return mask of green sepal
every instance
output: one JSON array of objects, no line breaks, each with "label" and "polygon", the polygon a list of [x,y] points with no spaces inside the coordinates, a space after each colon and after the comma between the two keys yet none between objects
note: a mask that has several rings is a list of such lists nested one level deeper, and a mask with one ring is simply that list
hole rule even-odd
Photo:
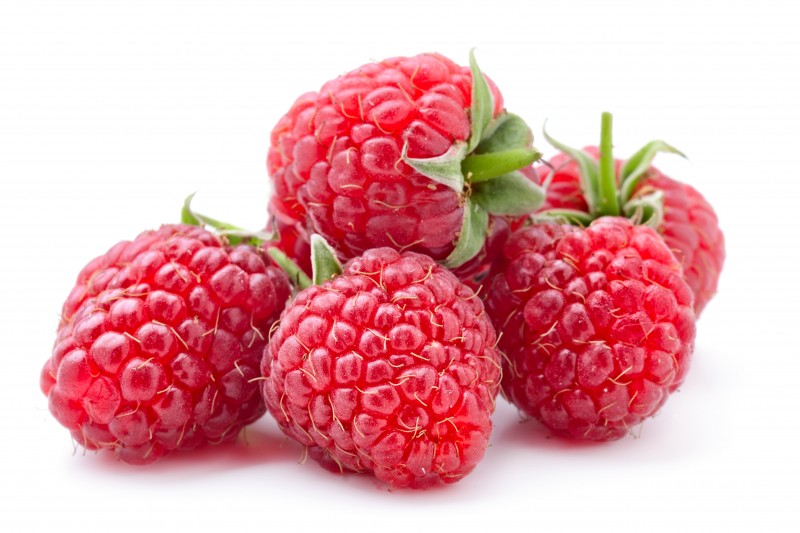
[{"label": "green sepal", "polygon": [[513,148],[505,151],[468,155],[461,164],[461,171],[466,180],[472,183],[478,183],[493,179],[528,166],[540,158],[542,154],[533,148]]},{"label": "green sepal", "polygon": [[408,144],[407,140],[403,147],[402,154],[403,161],[420,173],[438,183],[450,188],[458,193],[463,191],[465,182],[461,167],[462,162],[468,152],[466,142],[458,141],[452,145],[448,151],[437,157],[421,159],[407,157]]},{"label": "green sepal", "polygon": [[191,203],[197,193],[195,192],[187,196],[184,201],[181,212],[181,223],[189,225],[200,226],[204,225],[203,223],[194,212],[191,207]]},{"label": "green sepal", "polygon": [[471,200],[471,198],[467,198],[464,207],[464,212],[461,231],[456,246],[449,256],[443,262],[447,268],[455,268],[465,263],[474,257],[480,250],[483,246],[488,232],[488,213],[479,205]]},{"label": "green sepal", "polygon": [[659,190],[654,190],[649,193],[634,197],[624,204],[623,210],[624,216],[630,219],[636,224],[647,225],[657,229],[663,221],[664,203],[664,198],[663,191]]},{"label": "green sepal", "polygon": [[323,237],[317,234],[312,234],[310,240],[311,248],[312,280],[314,285],[320,285],[326,281],[342,273],[342,267],[336,255],[335,251]]},{"label": "green sepal", "polygon": [[579,167],[580,181],[581,189],[589,207],[590,212],[594,214],[599,201],[599,167],[597,161],[593,159],[590,155],[580,150],[561,143],[550,136],[543,127],[543,134],[545,138],[549,143],[575,160]]},{"label": "green sepal", "polygon": [[621,198],[623,203],[627,203],[630,199],[646,174],[656,154],[660,152],[673,153],[685,158],[687,156],[676,148],[661,140],[656,140],[650,142],[639,150],[624,163],[621,173]]},{"label": "green sepal", "polygon": [[466,153],[471,153],[479,144],[483,138],[484,134],[492,119],[494,110],[494,100],[490,88],[477,63],[474,53],[474,49],[471,49],[469,62],[472,78],[471,105],[470,113],[471,127],[471,131],[467,147]]},{"label": "green sepal", "polygon": [[225,237],[230,245],[235,245],[245,243],[257,246],[276,239],[276,233],[270,233],[262,231],[250,231],[226,222],[220,221],[211,217],[198,213],[192,209],[191,203],[196,193],[193,193],[185,198],[181,213],[181,222],[184,224],[198,226],[208,226],[214,228],[218,235]]},{"label": "green sepal", "polygon": [[267,253],[278,266],[288,275],[289,279],[293,282],[294,286],[301,290],[311,286],[312,281],[298,265],[280,250],[274,247],[267,248]]},{"label": "green sepal", "polygon": [[488,214],[520,216],[532,213],[544,203],[545,193],[543,189],[519,172],[512,172],[485,182],[474,184],[472,190],[471,200],[485,210]]},{"label": "green sepal", "polygon": [[536,212],[531,218],[536,222],[548,221],[553,222],[566,223],[583,227],[589,226],[594,219],[592,215],[583,211],[568,209],[550,209]]},{"label": "green sepal", "polygon": [[491,122],[484,134],[484,138],[480,142],[475,150],[477,154],[496,152],[500,152],[516,148],[526,148],[531,146],[533,142],[533,134],[531,129],[523,119],[515,114],[507,113],[503,113]]}]

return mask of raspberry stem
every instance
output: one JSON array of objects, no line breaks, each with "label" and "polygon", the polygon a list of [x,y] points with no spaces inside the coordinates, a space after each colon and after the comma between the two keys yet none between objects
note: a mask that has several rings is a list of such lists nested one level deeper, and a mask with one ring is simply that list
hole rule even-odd
[{"label": "raspberry stem", "polygon": [[600,148],[598,196],[598,202],[595,207],[597,216],[618,216],[620,212],[618,193],[618,187],[615,172],[615,165],[613,157],[612,124],[612,115],[608,112],[603,112],[601,120],[601,133]]}]

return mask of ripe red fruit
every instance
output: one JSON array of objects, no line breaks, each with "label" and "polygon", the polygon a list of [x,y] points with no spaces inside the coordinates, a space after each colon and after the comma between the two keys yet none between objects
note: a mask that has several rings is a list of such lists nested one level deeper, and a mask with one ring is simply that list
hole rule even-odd
[{"label": "ripe red fruit", "polygon": [[70,430],[76,442],[88,449],[110,449],[125,463],[148,464],[173,450],[193,448],[205,442],[218,443],[236,438],[241,428],[261,416],[265,410],[258,391],[259,365],[270,327],[279,317],[291,290],[284,272],[270,265],[250,246],[228,246],[203,228],[186,225],[166,225],[155,231],[146,231],[132,241],[122,241],[83,268],[63,308],[52,357],[43,366],[40,387],[49,400],[50,411],[59,422]]},{"label": "ripe red fruit", "polygon": [[[270,209],[308,224],[312,231],[321,234],[347,258],[356,256],[368,249],[382,246],[405,247],[443,259],[452,249],[455,234],[460,230],[463,210],[456,192],[416,172],[402,160],[403,146],[408,142],[408,156],[416,158],[429,158],[442,155],[457,141],[466,141],[470,134],[471,75],[468,67],[460,67],[442,55],[424,54],[409,58],[398,57],[367,65],[324,84],[318,93],[307,93],[300,97],[272,131],[267,165],[275,186],[275,194],[270,201]],[[502,96],[492,84],[495,115],[503,109]]]},{"label": "ripe red fruit", "polygon": [[411,252],[401,253],[388,248],[370,250],[349,263],[342,274],[325,283],[302,290],[284,312],[265,354],[261,370],[267,378],[261,385],[266,404],[284,432],[306,446],[310,455],[324,466],[337,471],[370,472],[394,488],[406,487],[419,488],[457,481],[472,470],[485,453],[492,425],[490,419],[499,385],[500,367],[494,331],[476,294],[429,257]]},{"label": "ripe red fruit", "polygon": [[658,410],[670,394],[681,384],[689,367],[695,335],[695,320],[691,290],[681,276],[681,266],[656,232],[648,226],[636,226],[622,217],[601,217],[585,229],[552,223],[540,223],[515,232],[504,246],[505,270],[493,279],[485,305],[500,337],[499,346],[504,355],[503,391],[512,403],[556,432],[575,438],[595,440],[617,439]]},{"label": "ripe red fruit", "polygon": [[[273,129],[267,163],[275,191],[269,203],[270,213],[284,225],[292,221],[305,229],[297,234],[321,234],[336,250],[340,260],[348,260],[372,248],[384,247],[424,253],[454,268],[472,259],[482,248],[487,234],[496,230],[490,220],[500,216],[528,214],[539,204],[535,186],[513,171],[527,166],[539,155],[530,146],[532,135],[520,118],[503,112],[503,98],[493,83],[482,75],[473,60],[472,67],[463,67],[438,54],[423,54],[412,57],[397,57],[363,66],[323,85],[320,91],[303,94]],[[526,196],[528,208],[480,202],[482,184],[496,178],[517,188],[516,200]],[[479,264],[467,270],[483,270]]]},{"label": "ripe red fruit", "polygon": [[[651,165],[634,193],[634,197],[651,194],[655,191],[663,192],[663,218],[657,229],[683,266],[684,276],[695,296],[694,310],[698,316],[715,294],[725,258],[724,238],[714,209],[698,191],[689,185],[670,178]],[[546,201],[542,209],[569,209],[589,211],[586,200],[581,190],[581,171],[579,165],[568,154],[562,153],[549,160],[553,171],[543,166],[539,168],[541,183],[548,183]],[[582,151],[594,159],[599,159],[599,147],[586,147]],[[615,169],[618,180],[625,161],[615,160]]]}]

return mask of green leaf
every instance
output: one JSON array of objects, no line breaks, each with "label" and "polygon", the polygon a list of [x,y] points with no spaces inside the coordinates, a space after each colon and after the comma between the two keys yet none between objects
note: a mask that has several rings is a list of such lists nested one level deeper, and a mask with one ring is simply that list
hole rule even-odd
[{"label": "green leaf", "polygon": [[274,247],[267,248],[267,253],[280,268],[285,271],[288,276],[295,286],[302,290],[312,285],[311,280],[300,267],[280,250]]},{"label": "green leaf", "polygon": [[633,198],[626,203],[623,208],[624,215],[632,220],[636,224],[641,224],[648,225],[654,228],[658,229],[663,221],[664,202],[663,191],[659,190],[658,190],[639,196]]},{"label": "green leaf", "polygon": [[656,154],[660,152],[673,153],[685,158],[687,157],[679,150],[665,142],[660,140],[656,140],[649,143],[643,147],[627,160],[623,166],[621,174],[622,181],[621,188],[621,198],[624,204],[630,199],[641,182],[650,166]]},{"label": "green leaf", "polygon": [[535,213],[531,218],[535,221],[546,221],[562,223],[566,223],[583,227],[587,227],[595,219],[590,214],[582,211],[569,209],[549,209]]},{"label": "green leaf", "polygon": [[443,262],[447,268],[455,268],[465,263],[474,257],[481,249],[485,241],[488,230],[488,213],[480,206],[468,198],[464,207],[464,213],[461,231],[456,246],[449,256]]},{"label": "green leaf", "polygon": [[520,216],[532,213],[542,205],[545,199],[545,194],[542,188],[519,172],[513,172],[488,181],[473,185],[471,199],[490,214]]},{"label": "green leaf", "polygon": [[494,101],[489,86],[480,69],[475,58],[474,49],[470,51],[470,66],[472,77],[471,110],[470,109],[471,132],[467,148],[467,153],[471,153],[478,145],[481,141],[487,128],[492,120],[494,108]]},{"label": "green leaf", "polygon": [[530,147],[533,142],[533,135],[532,131],[525,121],[517,115],[509,113],[504,113],[491,122],[475,152],[479,154],[493,152],[500,152],[516,148],[523,148]]},{"label": "green leaf", "polygon": [[313,277],[313,285],[319,285],[341,273],[342,267],[337,258],[335,251],[323,237],[317,234],[312,234],[310,239],[311,247],[311,257]]},{"label": "green leaf", "polygon": [[424,159],[420,159],[408,157],[407,153],[408,149],[408,141],[404,144],[402,152],[402,157],[405,163],[412,167],[418,172],[438,183],[448,187],[459,193],[463,191],[465,183],[461,168],[461,164],[467,153],[467,146],[465,142],[458,141],[452,145],[448,151],[441,155],[436,157]]},{"label": "green leaf", "polygon": [[461,171],[468,181],[475,183],[491,180],[519,169],[526,167],[541,157],[541,153],[532,148],[514,148],[506,151],[468,155],[461,164]]},{"label": "green leaf", "polygon": [[576,161],[579,167],[581,188],[591,211],[594,212],[599,202],[599,167],[597,161],[588,154],[578,149],[573,148],[558,141],[551,137],[543,127],[543,135],[549,143],[569,156]]}]

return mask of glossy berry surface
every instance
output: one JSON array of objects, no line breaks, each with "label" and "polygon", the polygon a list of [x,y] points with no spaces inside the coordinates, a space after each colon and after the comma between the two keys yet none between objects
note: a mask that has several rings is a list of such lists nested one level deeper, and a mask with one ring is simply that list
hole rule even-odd
[{"label": "glossy berry surface", "polygon": [[478,297],[429,256],[384,248],[371,250],[347,264],[342,274],[323,284],[303,290],[287,308],[265,354],[262,371],[267,378],[262,385],[267,406],[285,433],[308,447],[310,456],[334,471],[370,472],[393,488],[420,488],[458,481],[475,467],[487,447],[492,425],[490,418],[499,387],[500,367],[494,330]]},{"label": "glossy berry surface", "polygon": [[681,267],[655,230],[645,226],[635,226],[625,218],[601,217],[585,229],[567,225],[537,224],[515,232],[504,247],[505,270],[493,279],[485,306],[497,329],[504,358],[503,391],[512,403],[556,432],[574,438],[594,440],[615,440],[658,411],[669,395],[683,382],[691,360],[695,333],[692,292],[681,276]]},{"label": "glossy berry surface", "polygon": [[258,391],[259,365],[269,330],[281,312],[291,291],[284,273],[268,264],[254,249],[245,246],[229,247],[203,228],[181,225],[168,225],[115,245],[105,254],[90,262],[80,273],[76,284],[65,302],[52,355],[41,372],[41,388],[49,400],[50,411],[59,422],[70,430],[75,441],[87,449],[110,449],[125,463],[149,464],[173,450],[192,448],[204,443],[217,443],[235,438],[242,427],[260,417],[265,410]]},{"label": "glossy berry surface", "polygon": [[[725,241],[715,211],[706,199],[695,189],[689,185],[670,178],[654,167],[650,167],[645,178],[639,188],[639,193],[646,193],[655,190],[663,191],[664,207],[663,220],[658,230],[683,267],[685,278],[695,296],[694,310],[698,316],[716,293],[725,257]],[[551,159],[550,164],[555,170],[551,172],[545,165],[539,168],[541,183],[548,181],[547,200],[542,209],[565,208],[586,211],[587,205],[580,188],[580,174],[578,165],[565,154],[560,154]],[[587,147],[582,150],[597,159],[599,151],[597,147]],[[618,174],[624,161],[616,160],[615,165]]]},{"label": "glossy berry surface", "polygon": [[[302,95],[273,128],[267,166],[276,191],[270,202],[270,211],[280,220],[292,220],[304,225],[308,233],[318,233],[336,248],[341,260],[348,260],[371,248],[384,246],[423,253],[440,260],[451,254],[462,226],[463,202],[460,193],[417,172],[403,161],[402,152],[407,142],[409,157],[425,159],[443,155],[458,141],[465,141],[471,133],[470,113],[472,82],[471,70],[437,54],[423,54],[413,57],[398,57],[366,65],[324,84],[320,90]],[[489,80],[496,116],[503,108],[502,96]]]}]

